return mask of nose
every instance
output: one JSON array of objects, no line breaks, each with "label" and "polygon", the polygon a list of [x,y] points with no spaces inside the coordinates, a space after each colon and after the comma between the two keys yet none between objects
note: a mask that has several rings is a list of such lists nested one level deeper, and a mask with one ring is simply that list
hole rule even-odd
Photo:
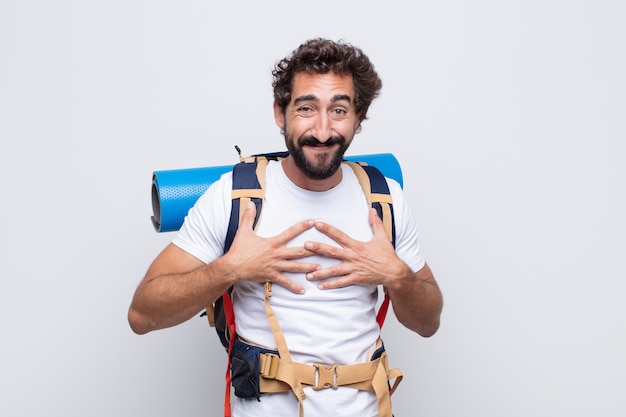
[{"label": "nose", "polygon": [[312,134],[320,143],[324,143],[330,139],[332,135],[331,126],[331,120],[329,116],[326,112],[320,112],[317,116],[312,130]]}]

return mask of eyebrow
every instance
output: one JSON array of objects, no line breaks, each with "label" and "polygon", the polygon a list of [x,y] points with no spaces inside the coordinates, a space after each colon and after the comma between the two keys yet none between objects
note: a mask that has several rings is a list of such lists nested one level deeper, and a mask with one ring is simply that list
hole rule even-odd
[{"label": "eyebrow", "polygon": [[[294,101],[294,105],[303,102],[307,101],[320,102],[319,98],[312,94],[308,94],[310,95],[305,95],[297,97]],[[351,102],[351,97],[347,94],[338,94],[334,96],[333,96],[330,103],[334,103],[338,101],[342,101],[344,100],[350,102]]]}]

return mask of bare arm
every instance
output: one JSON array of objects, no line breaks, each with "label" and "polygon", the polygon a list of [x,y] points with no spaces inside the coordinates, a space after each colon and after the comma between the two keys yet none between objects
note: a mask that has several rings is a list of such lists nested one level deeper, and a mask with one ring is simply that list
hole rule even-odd
[{"label": "bare arm", "polygon": [[154,330],[173,326],[181,323],[192,317],[219,297],[235,280],[226,260],[222,258],[206,265],[198,259],[170,243],[156,258],[148,270],[145,277],[136,290],[128,314],[129,323],[134,332],[141,334]]},{"label": "bare arm", "polygon": [[239,228],[229,252],[211,263],[206,264],[171,243],[155,259],[135,292],[128,314],[129,323],[134,332],[141,334],[179,324],[189,319],[212,303],[232,285],[239,281],[272,281],[296,293],[302,293],[304,289],[287,278],[282,272],[309,272],[315,270],[319,265],[296,261],[312,254],[302,247],[287,247],[286,244],[296,236],[313,227],[314,221],[303,221],[287,229],[277,236],[269,238],[258,237],[252,229],[255,212],[254,204],[250,204],[241,220]]},{"label": "bare arm", "polygon": [[342,247],[339,248],[317,242],[307,242],[304,247],[314,252],[341,260],[339,264],[307,274],[307,280],[317,280],[338,277],[319,284],[322,289],[338,288],[356,284],[367,285],[382,285],[388,288],[395,315],[403,325],[425,337],[433,335],[439,327],[441,313],[443,304],[442,295],[428,265],[416,272],[412,271],[396,254],[385,232],[381,221],[374,210],[370,210],[370,220],[375,236],[368,242],[356,241],[335,227],[319,222],[314,226],[320,231],[330,237]]},{"label": "bare arm", "polygon": [[430,337],[438,330],[440,323],[440,317],[443,305],[442,295],[429,266],[427,264],[414,274],[407,266],[407,274],[399,276],[392,284],[387,285],[394,312],[399,321],[408,328],[425,337]]}]

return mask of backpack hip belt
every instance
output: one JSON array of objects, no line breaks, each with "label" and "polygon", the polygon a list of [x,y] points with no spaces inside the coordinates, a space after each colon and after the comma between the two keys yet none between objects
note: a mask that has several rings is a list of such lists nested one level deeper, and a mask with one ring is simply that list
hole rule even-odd
[{"label": "backpack hip belt", "polygon": [[[291,391],[299,402],[300,416],[303,416],[303,401],[306,397],[303,387],[308,386],[315,390],[334,389],[341,387],[373,392],[376,396],[380,417],[392,417],[390,397],[404,376],[398,369],[389,369],[387,355],[382,340],[378,339],[374,350],[368,356],[367,362],[348,365],[306,364],[292,361],[288,352],[283,352],[283,356],[276,350],[266,348],[237,337],[233,350],[233,385],[237,396],[243,398],[259,398],[264,395]],[[388,382],[394,380],[393,386]]]},{"label": "backpack hip belt", "polygon": [[[387,354],[382,346],[382,341],[378,339],[376,353],[382,349],[382,354],[368,362],[342,366],[334,365],[315,364],[311,365],[294,362],[290,363],[280,358],[278,354],[264,353],[259,354],[260,366],[260,392],[265,393],[272,393],[294,391],[289,382],[296,380],[301,384],[310,386],[315,390],[343,387],[375,392],[377,399],[380,417],[391,417],[390,397],[403,377],[401,372],[396,368],[389,370]],[[393,385],[389,386],[389,380],[395,379]]]}]

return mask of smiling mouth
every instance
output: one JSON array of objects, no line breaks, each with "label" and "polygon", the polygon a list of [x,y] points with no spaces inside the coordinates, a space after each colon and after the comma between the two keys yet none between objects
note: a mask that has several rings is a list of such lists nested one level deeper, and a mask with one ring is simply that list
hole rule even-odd
[{"label": "smiling mouth", "polygon": [[326,160],[330,158],[335,154],[338,149],[338,145],[336,144],[331,145],[323,144],[318,144],[314,145],[304,145],[303,150],[308,148],[308,153],[312,156]]},{"label": "smiling mouth", "polygon": [[340,136],[330,136],[327,140],[323,142],[312,136],[307,136],[300,139],[299,143],[302,147],[306,146],[317,147],[327,147],[329,148],[335,145],[340,145],[345,142],[344,138]]},{"label": "smiling mouth", "polygon": [[305,147],[317,148],[318,149],[323,148],[330,149],[336,147],[337,144],[306,144]]}]

